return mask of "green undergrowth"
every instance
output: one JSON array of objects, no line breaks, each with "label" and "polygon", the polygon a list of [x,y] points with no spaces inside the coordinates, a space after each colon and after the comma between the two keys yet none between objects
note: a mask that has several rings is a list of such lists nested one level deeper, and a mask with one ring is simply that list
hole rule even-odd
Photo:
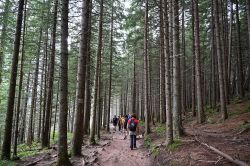
[{"label": "green undergrowth", "polygon": [[205,109],[204,109],[207,119],[206,117],[206,122],[210,124],[215,124],[216,123],[215,116],[219,114],[219,111],[218,113],[217,108],[214,108],[210,106],[205,106]]},{"label": "green undergrowth", "polygon": [[250,129],[250,123],[244,123],[246,124],[242,124],[238,127],[242,130]]},{"label": "green undergrowth", "polygon": [[23,144],[19,144],[17,147],[17,156],[21,158],[26,158],[24,157],[32,156],[37,154],[42,153],[47,151],[47,149],[43,149],[42,151],[41,146],[42,145],[38,142],[35,142],[35,140],[31,145]]},{"label": "green undergrowth", "polygon": [[149,136],[145,136],[144,139],[144,145],[148,150],[149,148],[150,153],[154,156],[157,156],[158,155],[160,151],[158,147],[154,144],[152,142],[151,138]]},{"label": "green undergrowth", "polygon": [[155,128],[155,132],[156,132],[158,136],[164,136],[166,131],[166,126],[164,124],[160,124],[156,126],[158,127]]},{"label": "green undergrowth", "polygon": [[15,166],[16,165],[15,162],[7,160],[0,160],[0,166]]},{"label": "green undergrowth", "polygon": [[248,104],[245,108],[241,110],[236,112],[237,111],[233,112],[229,112],[229,116],[239,115],[242,114],[250,112],[250,103],[248,103]]},{"label": "green undergrowth", "polygon": [[140,120],[139,122],[139,126],[144,126],[144,122]]},{"label": "green undergrowth", "polygon": [[151,139],[147,134],[144,138],[144,145],[146,148],[150,148],[150,147],[152,143],[152,140]]},{"label": "green undergrowth", "polygon": [[240,102],[241,101],[240,97],[236,96],[235,97],[231,99],[231,103],[234,104],[236,104]]},{"label": "green undergrowth", "polygon": [[214,108],[210,106],[205,106],[205,109],[204,110],[207,115],[214,115],[219,114],[219,111],[217,111],[217,108]]},{"label": "green undergrowth", "polygon": [[[48,148],[41,149],[41,143],[36,141],[33,141],[31,145],[23,144],[19,144],[17,147],[17,156],[21,158],[21,159],[27,157],[37,155],[35,154],[46,153],[48,150]],[[54,141],[53,138],[53,134],[51,131],[50,140],[50,145],[52,146],[56,144],[57,144],[58,140],[58,132],[55,132]],[[69,143],[72,140],[73,134],[71,133],[67,133],[67,138]],[[0,166],[2,165],[4,164],[0,164]]]},{"label": "green undergrowth", "polygon": [[[58,132],[55,132],[54,139],[53,138],[53,132],[51,132],[50,137],[50,144],[53,145],[57,144],[58,142]],[[67,135],[67,139],[69,144],[71,142],[73,137],[73,133],[68,132]]]},{"label": "green undergrowth", "polygon": [[250,102],[242,111],[242,113],[246,113],[250,112]]},{"label": "green undergrowth", "polygon": [[180,139],[174,139],[173,143],[167,146],[167,149],[171,151],[176,151],[180,146],[182,144]]}]

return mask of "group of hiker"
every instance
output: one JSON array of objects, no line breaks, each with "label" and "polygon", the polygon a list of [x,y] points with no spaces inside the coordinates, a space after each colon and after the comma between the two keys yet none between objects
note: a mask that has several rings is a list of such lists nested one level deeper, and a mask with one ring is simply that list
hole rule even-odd
[{"label": "group of hiker", "polygon": [[134,114],[129,114],[124,116],[122,115],[121,115],[117,117],[116,116],[115,114],[114,117],[112,121],[114,126],[114,130],[116,131],[117,125],[120,132],[125,133],[126,136],[128,134],[130,137],[130,146],[131,150],[135,149],[137,148],[136,143],[136,132],[138,132],[139,127],[138,129],[139,120],[136,119],[136,115]]}]

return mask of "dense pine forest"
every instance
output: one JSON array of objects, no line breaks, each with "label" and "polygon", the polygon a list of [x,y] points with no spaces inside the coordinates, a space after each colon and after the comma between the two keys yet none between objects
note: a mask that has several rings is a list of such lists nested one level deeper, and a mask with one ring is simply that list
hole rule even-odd
[{"label": "dense pine forest", "polygon": [[[0,0],[0,157],[0,165],[122,165],[163,165],[235,165],[246,166],[250,164],[250,0],[83,0]],[[126,132],[115,130],[113,116],[133,115],[139,120],[137,133],[138,149],[129,150],[129,137]]]}]

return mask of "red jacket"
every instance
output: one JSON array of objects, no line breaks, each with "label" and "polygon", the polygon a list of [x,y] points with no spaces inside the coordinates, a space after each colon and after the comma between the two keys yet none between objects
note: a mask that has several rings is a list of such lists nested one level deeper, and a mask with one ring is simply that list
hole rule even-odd
[{"label": "red jacket", "polygon": [[139,120],[136,119],[132,117],[132,118],[128,120],[128,124],[130,124],[131,120],[132,119],[133,119],[135,124],[138,125],[139,124]]}]

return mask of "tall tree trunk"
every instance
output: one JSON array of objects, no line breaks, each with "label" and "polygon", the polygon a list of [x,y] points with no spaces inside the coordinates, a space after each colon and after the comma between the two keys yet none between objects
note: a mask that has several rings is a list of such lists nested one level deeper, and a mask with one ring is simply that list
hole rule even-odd
[{"label": "tall tree trunk", "polygon": [[42,148],[49,147],[50,145],[49,133],[50,123],[49,123],[51,119],[51,112],[50,112],[52,104],[52,97],[53,91],[54,77],[55,59],[55,54],[56,36],[57,18],[58,0],[55,0],[54,8],[53,23],[52,42],[51,53],[50,60],[48,77],[48,81],[46,105],[45,125],[44,132],[42,135]]},{"label": "tall tree trunk", "polygon": [[92,99],[91,93],[92,89],[91,76],[91,67],[90,67],[92,62],[91,59],[91,31],[92,27],[91,24],[92,16],[91,18],[92,8],[92,0],[90,0],[89,9],[89,17],[88,22],[89,20],[88,27],[88,47],[86,61],[86,81],[87,79],[85,86],[85,99],[84,116],[83,133],[86,134],[88,133],[89,127],[89,123],[91,107],[91,97]]},{"label": "tall tree trunk", "polygon": [[222,23],[222,40],[223,44],[222,49],[223,57],[222,55],[223,67],[223,76],[224,76],[223,80],[225,85],[224,84],[225,90],[225,95],[226,103],[229,104],[228,85],[229,87],[228,74],[228,69],[227,71],[228,65],[228,49],[227,45],[228,39],[227,41],[228,35],[227,29],[228,25],[228,21],[227,18],[228,13],[227,8],[227,1],[225,1],[221,0],[221,12],[220,12]]},{"label": "tall tree trunk", "polygon": [[[74,128],[75,113],[76,99],[76,97],[74,97],[73,100],[73,106],[72,110],[73,110],[72,114],[71,125],[70,132],[73,133],[73,128],[74,130],[73,126]],[[77,92],[73,93],[76,94],[76,93]],[[86,92],[86,89],[85,90]]]},{"label": "tall tree trunk", "polygon": [[225,95],[224,91],[225,89],[223,79],[223,73],[221,49],[220,31],[219,16],[219,12],[218,8],[219,8],[218,4],[218,0],[214,0],[215,16],[215,26],[216,44],[217,57],[218,63],[219,80],[220,98],[220,107],[222,115],[222,117],[224,120],[228,118],[227,110],[226,105]]},{"label": "tall tree trunk", "polygon": [[134,53],[133,62],[133,87],[132,85],[133,91],[131,88],[132,103],[131,101],[132,105],[132,109],[131,109],[133,113],[135,113],[138,117],[138,114],[136,114],[137,110],[136,109],[136,63],[135,56],[136,56]]},{"label": "tall tree trunk", "polygon": [[246,4],[247,8],[245,9],[247,9],[247,13],[248,27],[248,48],[250,51],[250,1],[248,0],[246,0]]},{"label": "tall tree trunk", "polygon": [[103,106],[104,104],[103,109],[103,119],[102,128],[105,129],[106,129],[107,125],[107,115],[108,117],[107,112],[107,89],[108,83],[107,85],[108,81],[106,81],[104,87],[104,99],[103,103],[104,101]]},{"label": "tall tree trunk", "polygon": [[19,86],[18,95],[17,109],[16,120],[15,128],[14,141],[13,158],[16,158],[17,156],[17,144],[19,132],[18,130],[19,128],[19,116],[21,109],[20,111],[21,99],[22,93],[23,81],[23,77],[24,73],[23,72],[23,68],[25,56],[25,42],[26,24],[26,16],[27,4],[27,0],[25,0],[24,9],[23,33],[22,40],[22,51],[21,55],[20,70]]},{"label": "tall tree trunk", "polygon": [[47,80],[43,79],[46,77],[44,77],[45,73],[45,55],[44,53],[43,60],[41,76],[40,92],[39,112],[38,126],[37,131],[38,131],[37,134],[37,139],[40,143],[41,139],[41,134],[43,130],[42,129],[42,117],[43,109],[45,106],[43,103],[43,95],[44,89],[43,91],[44,83]]},{"label": "tall tree trunk", "polygon": [[245,97],[244,96],[243,81],[243,70],[242,65],[243,67],[242,58],[242,54],[241,41],[240,28],[239,11],[239,7],[238,2],[239,0],[234,1],[236,2],[236,21],[237,37],[237,95],[241,98]]},{"label": "tall tree trunk", "polygon": [[110,54],[109,71],[109,83],[108,100],[107,117],[107,132],[110,132],[110,109],[111,103],[112,87],[112,67],[113,51],[113,31],[114,27],[113,29],[114,19],[114,11],[113,0],[112,1],[112,8],[111,21],[111,25],[110,42]]},{"label": "tall tree trunk", "polygon": [[149,116],[150,112],[149,103],[149,89],[150,89],[148,80],[149,76],[148,67],[149,66],[148,61],[148,5],[148,0],[145,0],[145,14],[144,31],[144,107],[145,125],[145,133],[146,135],[150,133],[149,122]]},{"label": "tall tree trunk", "polygon": [[59,82],[60,82],[58,79],[57,88],[57,94],[56,99],[55,112],[54,119],[53,132],[53,136],[52,137],[54,141],[55,135],[55,131],[57,119],[58,105],[59,91],[59,84],[60,86]]},{"label": "tall tree trunk", "polygon": [[180,117],[181,111],[181,102],[180,83],[180,52],[179,33],[179,11],[178,6],[179,2],[178,0],[174,0],[173,3],[173,131],[174,137],[180,137],[182,134],[181,121]]},{"label": "tall tree trunk", "polygon": [[233,12],[233,1],[230,1],[230,18],[229,33],[228,40],[229,38],[228,45],[228,70],[227,68],[228,72],[228,77],[229,83],[228,90],[229,94],[228,92],[229,97],[231,93],[230,81],[231,83],[231,70],[232,62],[231,64],[232,54],[232,36],[233,32],[232,34],[233,28],[233,17],[234,19]]},{"label": "tall tree trunk", "polygon": [[197,119],[198,123],[204,123],[205,121],[204,107],[203,100],[203,95],[201,77],[202,79],[201,72],[201,68],[200,51],[200,37],[199,30],[200,32],[199,23],[199,14],[198,16],[199,11],[198,4],[198,0],[192,0],[192,1],[194,8],[194,31],[195,41],[194,39],[195,45],[195,59],[196,77],[196,84],[197,90],[196,88],[197,100]]},{"label": "tall tree trunk", "polygon": [[101,0],[100,3],[100,10],[99,25],[98,40],[97,57],[96,68],[95,72],[96,74],[95,79],[94,96],[94,101],[93,108],[91,111],[90,128],[90,132],[89,143],[93,145],[94,144],[96,144],[95,137],[96,118],[96,112],[98,100],[97,97],[98,97],[99,79],[100,76],[99,73],[101,61],[102,45],[102,40],[103,22],[103,10],[104,6],[103,4],[103,0]]},{"label": "tall tree trunk", "polygon": [[13,54],[12,61],[11,74],[9,88],[8,100],[7,105],[7,110],[5,124],[5,129],[2,149],[2,153],[1,158],[4,159],[10,159],[11,145],[11,141],[12,125],[15,97],[16,84],[17,74],[18,58],[20,46],[21,37],[22,25],[23,16],[24,0],[20,0],[18,4],[18,11],[16,25],[15,36]]},{"label": "tall tree trunk", "polygon": [[212,92],[211,97],[211,104],[212,108],[215,108],[217,100],[216,89],[217,91],[216,80],[216,65],[217,67],[216,62],[216,46],[215,42],[216,44],[215,37],[215,23],[214,19],[215,14],[214,9],[214,4],[212,1],[211,8],[211,13],[212,17],[211,24],[211,34],[212,32],[211,41],[212,45],[211,62],[211,71],[212,77],[211,94]]},{"label": "tall tree trunk", "polygon": [[86,72],[86,59],[88,51],[88,31],[89,25],[88,27],[89,19],[89,10],[90,0],[84,0],[82,3],[82,13],[81,34],[80,47],[79,54],[78,67],[77,80],[78,78],[77,85],[77,103],[76,108],[75,119],[73,137],[73,145],[72,150],[73,156],[80,156],[81,154],[81,150],[83,138],[83,127],[82,123],[84,118],[84,102],[85,92]]},{"label": "tall tree trunk", "polygon": [[31,104],[30,115],[28,131],[27,144],[30,145],[31,145],[34,138],[34,131],[33,133],[34,128],[33,124],[34,116],[36,109],[37,93],[38,76],[39,69],[40,53],[41,48],[42,34],[43,30],[44,29],[40,28],[39,36],[38,47],[36,58],[36,64],[34,76],[34,81],[33,85],[32,98]]},{"label": "tall tree trunk", "polygon": [[9,12],[11,5],[11,4],[10,0],[6,0],[5,2],[3,15],[2,19],[3,18],[1,34],[0,47],[0,86],[2,82],[2,76],[4,60],[4,56],[5,46],[7,44],[5,44],[7,36],[7,28],[9,17],[9,13],[11,12]]},{"label": "tall tree trunk", "polygon": [[20,131],[21,132],[20,135],[20,142],[23,143],[24,143],[25,139],[25,135],[26,123],[27,107],[28,104],[29,94],[30,78],[30,71],[28,74],[26,86],[25,99],[24,105],[22,109],[23,109],[22,123]]},{"label": "tall tree trunk", "polygon": [[97,105],[96,118],[96,136],[99,141],[100,138],[100,133],[101,123],[102,107],[102,88],[103,90],[102,85],[103,87],[102,78],[102,62],[100,62],[99,74],[98,85],[99,85],[98,90],[97,103],[98,101]]},{"label": "tall tree trunk", "polygon": [[[196,88],[196,79],[195,70],[196,72],[195,63],[195,41],[194,43],[195,38],[194,25],[195,20],[194,19],[194,12],[192,12],[192,41],[193,39],[192,46],[192,52],[193,56],[191,57],[193,57],[192,62],[192,113],[194,118],[196,115],[196,94],[195,96]],[[192,11],[194,11],[194,5],[192,2]]]},{"label": "tall tree trunk", "polygon": [[166,143],[167,145],[172,144],[173,140],[173,124],[171,104],[171,83],[170,64],[170,58],[169,39],[169,25],[168,12],[169,7],[167,2],[170,2],[168,1],[164,1],[164,8],[165,12],[164,17],[164,25],[165,29],[164,34],[164,45],[165,63],[165,81],[166,85],[165,89],[166,99]]},{"label": "tall tree trunk", "polygon": [[44,77],[43,97],[43,103],[42,118],[42,134],[44,133],[45,125],[45,120],[46,108],[47,90],[46,92],[47,85],[48,65],[48,26],[47,29],[46,33],[45,48],[45,52],[43,61],[44,65],[43,71],[44,75],[43,77]]},{"label": "tall tree trunk", "polygon": [[160,10],[160,122],[163,123],[166,121],[166,103],[165,86],[165,65],[164,48],[164,30],[163,9],[164,8],[162,0],[160,0],[160,6],[159,4]]},{"label": "tall tree trunk", "polygon": [[60,68],[60,105],[59,122],[59,126],[58,147],[58,165],[71,165],[71,164],[68,158],[67,143],[67,120],[68,100],[68,44],[67,40],[68,36],[68,22],[69,4],[69,0],[64,0],[60,3],[62,3],[61,14],[61,54],[60,63],[61,61]]},{"label": "tall tree trunk", "polygon": [[187,87],[186,78],[186,48],[185,31],[185,7],[186,3],[185,5],[185,0],[183,0],[181,1],[182,5],[182,55],[181,59],[182,75],[181,73],[182,78],[181,82],[182,86],[181,85],[182,89],[181,91],[182,97],[181,101],[182,103],[182,112],[185,116],[186,113],[187,105],[186,99],[187,101],[186,94]]}]

